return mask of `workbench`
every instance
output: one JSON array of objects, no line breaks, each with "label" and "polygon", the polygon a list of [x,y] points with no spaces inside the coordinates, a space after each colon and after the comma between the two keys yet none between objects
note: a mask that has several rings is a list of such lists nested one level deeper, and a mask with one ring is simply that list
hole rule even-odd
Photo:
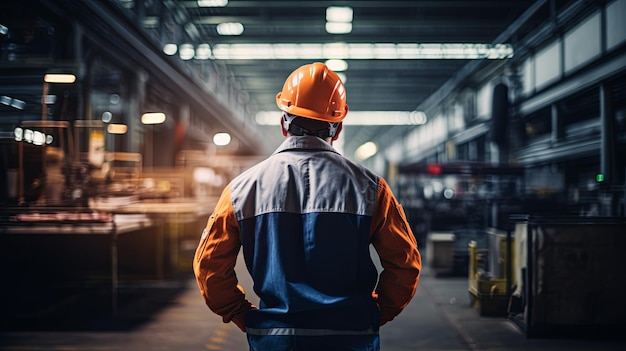
[{"label": "workbench", "polygon": [[206,221],[215,204],[216,198],[194,199],[175,198],[163,201],[147,200],[120,205],[92,202],[88,208],[19,207],[2,209],[2,217],[0,223],[0,258],[2,278],[5,284],[11,285],[12,289],[38,289],[38,285],[55,285],[63,283],[88,286],[98,282],[110,281],[112,310],[117,311],[117,294],[120,281],[163,280],[176,275],[181,269],[190,272],[192,256]]}]

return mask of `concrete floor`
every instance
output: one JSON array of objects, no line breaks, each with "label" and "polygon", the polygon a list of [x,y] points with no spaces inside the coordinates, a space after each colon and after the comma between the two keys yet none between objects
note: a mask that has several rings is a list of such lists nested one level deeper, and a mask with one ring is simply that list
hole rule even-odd
[{"label": "concrete floor", "polygon": [[[25,351],[44,350],[49,351],[148,351],[169,350],[186,351],[215,350],[239,351],[248,350],[245,334],[231,324],[225,324],[204,305],[191,274],[177,280],[142,284],[122,285],[119,291],[119,310],[114,316],[110,312],[110,301],[107,296],[87,296],[85,300],[76,299],[72,304],[81,308],[61,309],[44,317],[24,319],[24,323],[7,326],[0,334],[0,351]],[[626,350],[626,341],[620,340],[573,338],[565,339],[549,338],[529,339],[516,324],[504,317],[482,317],[476,308],[470,306],[466,277],[435,277],[425,268],[416,296],[399,317],[381,328],[381,350],[389,351],[429,350],[433,351],[480,350]],[[237,270],[242,284],[247,291],[251,291],[250,279],[238,263]]]}]

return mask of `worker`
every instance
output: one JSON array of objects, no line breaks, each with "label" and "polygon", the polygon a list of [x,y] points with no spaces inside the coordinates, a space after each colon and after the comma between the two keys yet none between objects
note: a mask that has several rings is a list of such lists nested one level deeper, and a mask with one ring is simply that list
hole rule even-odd
[{"label": "worker", "polygon": [[[415,295],[421,270],[421,257],[403,209],[382,177],[340,155],[332,146],[342,130],[342,123],[348,112],[345,87],[338,75],[322,63],[316,62],[298,68],[290,74],[276,98],[281,114],[282,132],[286,139],[271,156],[234,178],[223,191],[201,237],[194,259],[194,271],[200,291],[208,307],[226,323],[232,322],[245,332],[251,350],[380,350],[379,327],[395,318]],[[234,271],[240,247],[260,303],[256,307],[247,299]],[[371,257],[370,244],[374,246],[382,266],[380,275]]]}]

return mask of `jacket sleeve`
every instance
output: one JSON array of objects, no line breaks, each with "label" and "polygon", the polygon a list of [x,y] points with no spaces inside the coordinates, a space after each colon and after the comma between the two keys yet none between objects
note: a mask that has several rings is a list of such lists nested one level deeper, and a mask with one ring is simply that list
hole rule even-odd
[{"label": "jacket sleeve", "polygon": [[244,312],[253,307],[251,303],[245,297],[245,292],[238,282],[234,269],[241,244],[239,227],[234,214],[230,197],[230,188],[226,187],[219,200],[214,211],[209,218],[196,251],[193,264],[194,272],[200,291],[208,307],[215,313],[223,317],[225,323],[232,321],[243,331],[245,331],[244,320]]},{"label": "jacket sleeve", "polygon": [[403,310],[413,297],[416,291],[422,266],[416,240],[407,221],[403,208],[397,201],[385,180],[380,178],[379,183],[377,204],[373,219],[370,239],[380,258],[383,269],[380,275],[378,284],[374,295],[377,296],[381,312],[381,325],[393,319]]}]

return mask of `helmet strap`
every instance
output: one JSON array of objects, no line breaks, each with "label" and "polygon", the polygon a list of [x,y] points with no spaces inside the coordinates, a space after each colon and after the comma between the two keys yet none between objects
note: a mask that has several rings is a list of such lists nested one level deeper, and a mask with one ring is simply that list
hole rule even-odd
[{"label": "helmet strap", "polygon": [[293,135],[298,136],[308,135],[317,137],[323,139],[330,138],[328,137],[334,138],[339,128],[340,122],[334,123],[328,122],[330,128],[316,131],[311,131],[296,124],[292,123],[295,118],[300,116],[293,115],[283,112],[282,118],[283,130],[288,132]]}]

